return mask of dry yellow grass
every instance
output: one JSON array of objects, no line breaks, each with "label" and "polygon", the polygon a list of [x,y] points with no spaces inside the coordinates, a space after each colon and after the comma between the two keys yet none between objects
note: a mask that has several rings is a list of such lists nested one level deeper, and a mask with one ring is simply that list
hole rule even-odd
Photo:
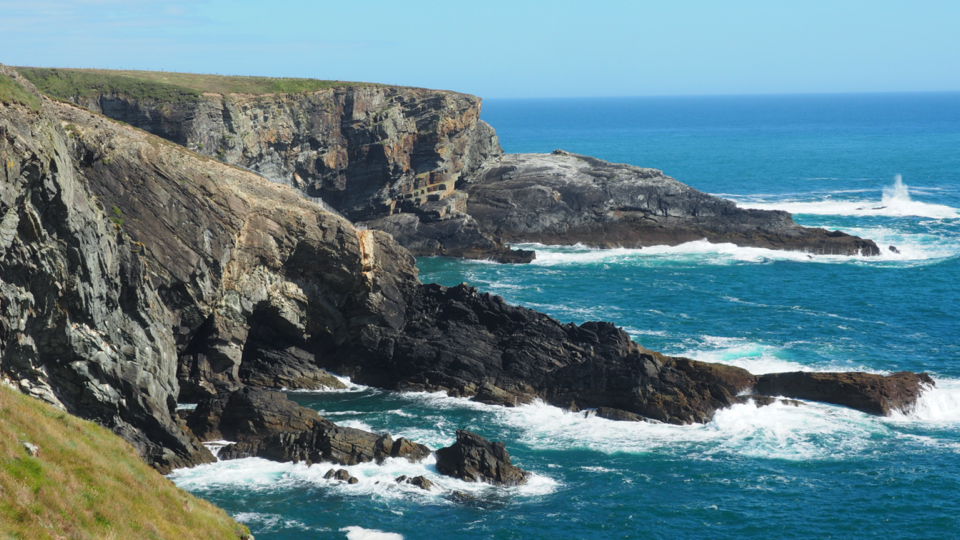
[{"label": "dry yellow grass", "polygon": [[[0,540],[19,539],[237,539],[249,534],[247,529],[237,523],[222,510],[177,488],[174,484],[140,461],[131,446],[108,430],[0,385]],[[33,458],[22,443],[28,442],[39,447],[39,454]]]}]

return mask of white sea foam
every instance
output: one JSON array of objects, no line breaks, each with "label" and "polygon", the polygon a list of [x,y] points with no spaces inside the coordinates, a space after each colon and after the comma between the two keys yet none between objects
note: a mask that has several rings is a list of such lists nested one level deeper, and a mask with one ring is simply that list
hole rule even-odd
[{"label": "white sea foam", "polygon": [[[524,244],[522,248],[537,250],[538,256],[531,264],[535,266],[554,267],[599,264],[628,264],[635,267],[661,267],[665,264],[724,265],[757,264],[769,264],[779,261],[810,263],[845,264],[849,263],[870,264],[934,260],[960,255],[960,246],[952,241],[945,242],[935,235],[909,235],[886,228],[855,228],[845,227],[844,232],[875,240],[882,249],[879,256],[848,255],[821,255],[800,251],[780,250],[752,247],[744,247],[729,243],[712,243],[707,240],[694,241],[674,246],[653,246],[640,249],[617,248],[609,249],[592,249],[581,246],[549,246],[537,244]],[[900,254],[885,248],[889,245],[896,246]]]},{"label": "white sea foam", "polygon": [[924,391],[918,400],[914,409],[906,412],[899,411],[894,413],[891,417],[893,421],[900,422],[906,421],[940,425],[960,425],[960,380],[943,378],[936,380],[935,386]]},{"label": "white sea foam", "polygon": [[378,530],[367,529],[357,526],[353,526],[340,529],[340,532],[346,532],[346,538],[349,540],[403,540],[403,536],[396,533],[385,532]]},{"label": "white sea foam", "polygon": [[587,449],[608,453],[672,453],[700,459],[712,459],[720,455],[731,455],[792,460],[840,459],[859,454],[875,443],[875,435],[886,432],[889,428],[867,415],[850,409],[815,403],[798,406],[778,402],[759,408],[750,403],[719,410],[710,423],[683,426],[655,423],[632,423],[609,420],[566,411],[540,403],[520,407],[501,413],[501,421],[522,431],[521,442],[533,446],[560,449]]},{"label": "white sea foam", "polygon": [[764,202],[749,200],[738,200],[738,205],[743,208],[774,210],[783,210],[796,214],[824,215],[873,216],[902,217],[911,216],[939,219],[960,219],[960,210],[944,205],[915,201],[911,198],[909,188],[903,183],[901,175],[897,174],[892,185],[883,187],[881,200],[856,200],[827,198],[817,201],[807,201],[787,200]]},{"label": "white sea foam", "polygon": [[284,391],[292,393],[306,393],[310,394],[317,393],[352,393],[366,391],[370,390],[371,388],[364,385],[353,383],[349,377],[341,376],[331,373],[338,380],[345,385],[345,388],[339,389],[330,388],[308,389],[284,389]]},{"label": "white sea foam", "polygon": [[311,527],[299,521],[290,519],[278,514],[270,514],[254,512],[242,512],[233,515],[234,519],[243,524],[255,526],[261,532],[272,532],[280,530],[291,529],[305,531],[330,531],[330,529],[323,527],[319,528],[315,527]]},{"label": "white sea foam", "polygon": [[[321,487],[342,496],[356,496],[429,502],[433,504],[450,504],[449,496],[457,491],[477,497],[506,494],[510,496],[531,497],[545,495],[555,491],[559,483],[551,478],[534,472],[524,486],[501,488],[481,483],[471,483],[438,474],[435,457],[431,455],[420,463],[412,463],[402,458],[389,458],[381,464],[369,463],[347,466],[325,463],[316,463],[311,466],[300,463],[280,463],[259,458],[249,458],[221,461],[192,468],[175,470],[169,477],[181,488],[198,493],[211,489],[230,488],[256,492],[280,492],[299,486]],[[430,492],[406,483],[398,484],[395,479],[402,475],[409,477],[424,476],[435,485]],[[331,468],[344,469],[359,480],[355,485],[323,477]]]}]

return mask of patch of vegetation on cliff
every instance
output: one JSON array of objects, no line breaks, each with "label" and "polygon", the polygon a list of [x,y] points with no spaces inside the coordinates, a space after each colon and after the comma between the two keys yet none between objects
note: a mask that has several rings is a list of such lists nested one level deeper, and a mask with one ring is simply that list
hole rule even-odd
[{"label": "patch of vegetation on cliff", "polygon": [[102,93],[122,93],[138,99],[154,99],[162,101],[186,101],[197,100],[203,92],[226,94],[231,93],[263,94],[268,93],[296,93],[309,92],[338,87],[363,86],[383,86],[378,84],[294,78],[278,78],[247,76],[235,76],[149,71],[18,67],[18,71],[36,85],[40,91],[61,99],[68,99],[75,96],[86,97]]},{"label": "patch of vegetation on cliff", "polygon": [[[236,539],[248,536],[250,531],[232,519],[222,510],[181,490],[140,460],[131,446],[109,431],[93,423],[81,420],[45,403],[0,385],[0,538],[48,539],[69,538],[119,538]],[[36,446],[35,456],[24,442]]]},{"label": "patch of vegetation on cliff", "polygon": [[101,94],[124,94],[138,100],[156,100],[168,102],[186,102],[199,100],[202,91],[170,83],[131,76],[124,72],[101,70],[87,70],[44,68],[16,68],[20,73],[34,84],[41,92],[59,99],[83,98]]},{"label": "patch of vegetation on cliff", "polygon": [[24,88],[21,84],[11,77],[0,74],[0,102],[4,103],[8,105],[15,104],[20,104],[25,105],[34,110],[39,110],[40,106],[40,101],[37,96]]}]

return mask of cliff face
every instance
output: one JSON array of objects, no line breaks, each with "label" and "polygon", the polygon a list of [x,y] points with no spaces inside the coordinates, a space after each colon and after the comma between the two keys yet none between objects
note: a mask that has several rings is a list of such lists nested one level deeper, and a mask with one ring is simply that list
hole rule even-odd
[{"label": "cliff face", "polygon": [[[41,99],[38,110],[19,104],[0,105],[0,148],[4,165],[0,230],[0,371],[23,390],[110,427],[135,444],[147,461],[164,470],[212,458],[174,418],[175,404],[244,385],[245,375],[261,382],[272,379],[270,370],[300,373],[300,379],[283,378],[283,385],[313,387],[324,374],[313,358],[335,349],[366,325],[386,325],[418,284],[412,257],[381,232],[356,230],[348,222],[281,186],[76,107]],[[246,355],[252,367],[268,355],[272,360],[246,372],[239,368]],[[29,83],[4,66],[3,75],[29,88]]]},{"label": "cliff face", "polygon": [[[0,203],[0,375],[22,390],[114,429],[160,471],[213,459],[174,414],[178,401],[214,401],[249,385],[315,388],[329,382],[325,367],[364,383],[391,389],[432,389],[506,406],[539,398],[569,408],[597,407],[611,417],[646,417],[674,423],[707,421],[716,409],[738,402],[737,395],[758,380],[741,369],[668,358],[639,347],[610,323],[565,324],[465,286],[447,288],[418,282],[413,257],[387,233],[359,229],[292,189],[75,106],[44,99],[18,74],[0,65],[0,157],[4,166]],[[907,373],[915,392],[888,391],[893,408],[914,399],[925,380]],[[808,381],[777,383],[807,393]],[[878,388],[875,380],[860,385]]]},{"label": "cliff face", "polygon": [[255,95],[206,93],[201,100],[173,103],[131,99],[122,95],[101,95],[90,98],[74,98],[80,105],[143,129],[211,157],[252,170],[272,180],[297,187],[309,195],[320,197],[354,222],[385,216],[399,210],[413,211],[430,199],[440,199],[452,193],[456,180],[475,171],[486,158],[501,153],[494,130],[479,119],[481,101],[473,96],[449,92],[393,87],[346,87],[301,94],[277,94]]},{"label": "cliff face", "polygon": [[[52,105],[41,99],[37,108],[15,103],[0,104],[0,159],[4,165],[0,193],[0,370],[24,391],[67,410],[102,423],[132,442],[147,460],[162,469],[212,459],[209,453],[183,432],[173,417],[179,390],[176,378],[176,347],[170,329],[172,316],[152,286],[142,253],[143,248],[109,220],[81,175],[74,169],[72,140],[51,111]],[[30,89],[29,83],[7,68],[0,65],[0,76]]]},{"label": "cliff face", "polygon": [[601,247],[672,245],[701,239],[747,246],[806,251],[820,254],[874,255],[880,252],[873,242],[841,233],[797,226],[788,213],[738,209],[734,203],[695,190],[657,171],[561,152],[555,155],[503,155],[493,128],[479,120],[480,99],[452,92],[380,86],[351,86],[313,92],[259,95],[206,93],[194,100],[134,98],[122,93],[96,93],[59,96],[225,162],[248,168],[274,181],[290,185],[313,197],[318,197],[354,222],[389,233],[415,255],[442,255],[529,263],[534,253],[509,249],[503,242],[580,243]]}]

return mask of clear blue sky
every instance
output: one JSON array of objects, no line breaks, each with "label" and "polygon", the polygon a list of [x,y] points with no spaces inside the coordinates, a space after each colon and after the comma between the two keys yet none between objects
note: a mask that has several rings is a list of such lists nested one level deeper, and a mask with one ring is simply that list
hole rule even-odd
[{"label": "clear blue sky", "polygon": [[108,0],[0,0],[0,62],[10,65],[118,68],[353,80],[457,90],[489,98],[911,91],[960,91],[960,0],[868,1],[821,0],[599,1],[594,2],[501,0],[457,1],[342,0],[338,1]]}]

